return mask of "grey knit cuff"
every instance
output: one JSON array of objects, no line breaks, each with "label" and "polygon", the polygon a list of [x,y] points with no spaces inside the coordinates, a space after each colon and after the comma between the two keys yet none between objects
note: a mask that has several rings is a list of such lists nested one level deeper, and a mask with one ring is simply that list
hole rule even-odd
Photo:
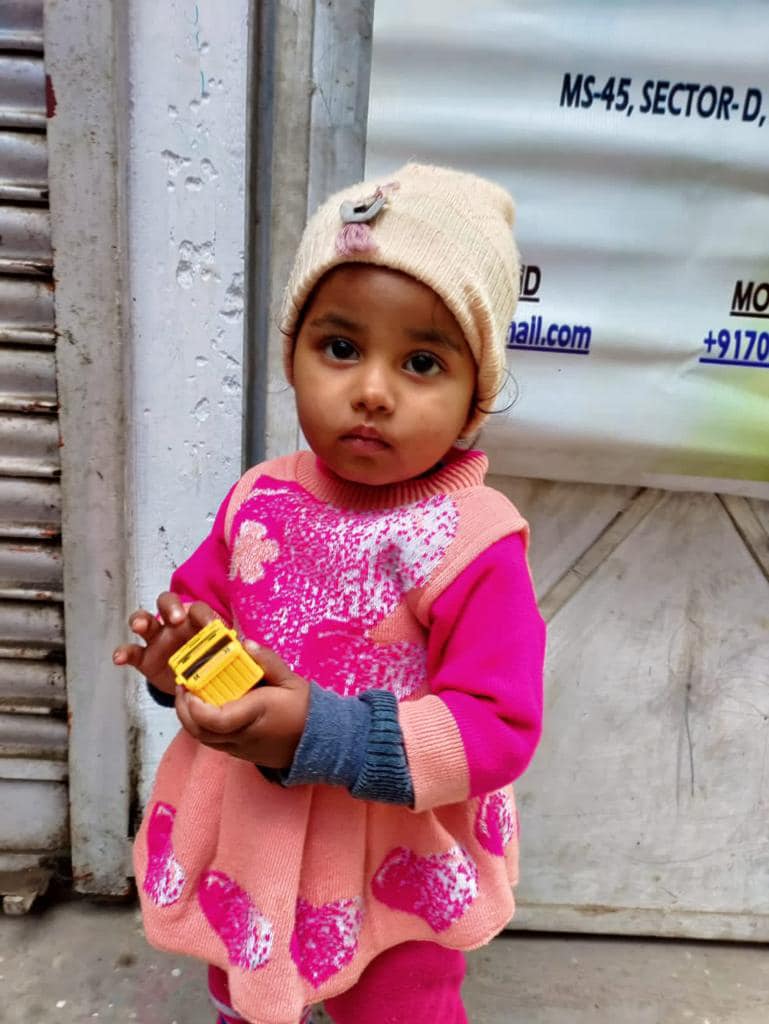
[{"label": "grey knit cuff", "polygon": [[312,683],[310,703],[306,725],[290,769],[280,774],[280,782],[286,786],[319,783],[344,786],[357,798],[369,801],[413,805],[414,795],[398,718],[396,697],[386,691],[369,691],[358,697],[343,697]]},{"label": "grey knit cuff", "polygon": [[406,756],[402,732],[399,724],[397,699],[389,691],[367,691],[358,698],[370,708],[371,716],[365,756],[360,773],[350,791],[353,796],[371,801],[414,806],[414,790]]},{"label": "grey knit cuff", "polygon": [[355,698],[346,698],[311,682],[309,709],[304,730],[289,770],[282,773],[282,782],[287,786],[320,782],[349,788],[357,778],[363,764],[370,720],[369,709]]}]

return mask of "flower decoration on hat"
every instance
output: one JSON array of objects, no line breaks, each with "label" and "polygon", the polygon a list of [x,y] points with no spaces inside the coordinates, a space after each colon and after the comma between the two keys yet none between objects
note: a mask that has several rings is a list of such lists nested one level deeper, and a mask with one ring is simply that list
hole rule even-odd
[{"label": "flower decoration on hat", "polygon": [[336,238],[336,252],[342,257],[374,252],[378,247],[370,226],[386,206],[392,193],[399,188],[399,182],[392,182],[386,185],[377,187],[374,193],[354,201],[348,200],[343,201],[340,207],[340,215],[343,225]]}]

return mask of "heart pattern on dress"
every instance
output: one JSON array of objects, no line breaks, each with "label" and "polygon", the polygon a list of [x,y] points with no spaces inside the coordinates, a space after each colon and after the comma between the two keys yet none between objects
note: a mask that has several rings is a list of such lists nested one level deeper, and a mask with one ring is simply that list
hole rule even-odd
[{"label": "heart pattern on dress", "polygon": [[256,907],[247,893],[227,875],[219,871],[209,871],[202,876],[198,888],[198,901],[207,919],[226,947],[230,963],[245,970],[253,971],[266,965],[270,958],[273,939],[273,925]]},{"label": "heart pattern on dress", "polygon": [[175,903],[180,897],[186,882],[186,875],[181,865],[174,855],[172,843],[172,831],[177,809],[169,804],[156,801],[149,818],[147,828],[147,841],[148,863],[142,889],[156,906],[164,907]]},{"label": "heart pattern on dress", "polygon": [[485,795],[480,801],[475,821],[474,833],[481,846],[492,855],[503,856],[507,846],[517,831],[515,810],[510,795],[502,790]]},{"label": "heart pattern on dress", "polygon": [[301,975],[316,988],[337,973],[353,959],[358,945],[358,940],[363,918],[363,903],[360,898],[342,899],[316,906],[300,897],[296,902],[295,925],[290,946],[291,955]]},{"label": "heart pattern on dress", "polygon": [[390,908],[419,916],[437,933],[444,931],[464,914],[476,897],[478,890],[478,869],[471,857],[461,846],[456,846],[443,853],[421,856],[404,847],[398,847],[387,855],[372,879],[372,889],[376,898]]}]

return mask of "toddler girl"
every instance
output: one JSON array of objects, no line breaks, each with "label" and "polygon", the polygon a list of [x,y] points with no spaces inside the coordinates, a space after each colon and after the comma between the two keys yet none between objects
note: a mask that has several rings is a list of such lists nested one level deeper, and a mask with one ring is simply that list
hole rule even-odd
[{"label": "toddler girl", "polygon": [[[130,625],[142,642],[117,648],[114,662],[139,668],[160,700],[169,695],[183,727],[165,754],[135,847],[136,874],[149,942],[205,960],[221,1023],[296,1024],[321,1000],[336,1024],[462,1024],[463,951],[488,943],[514,913],[511,886],[517,879],[517,822],[511,784],[529,763],[540,733],[544,629],[535,604],[526,558],[527,524],[506,498],[484,485],[486,457],[455,445],[476,432],[499,390],[505,370],[504,340],[517,298],[519,265],[512,237],[513,201],[500,187],[468,174],[411,164],[384,187],[361,183],[330,199],[311,219],[299,248],[284,302],[285,370],[295,391],[299,422],[311,448],[251,468],[225,497],[208,538],[172,576],[170,591],[158,598],[158,614],[137,610]],[[234,625],[265,673],[267,684],[218,709],[175,689],[167,658],[213,616]]]}]

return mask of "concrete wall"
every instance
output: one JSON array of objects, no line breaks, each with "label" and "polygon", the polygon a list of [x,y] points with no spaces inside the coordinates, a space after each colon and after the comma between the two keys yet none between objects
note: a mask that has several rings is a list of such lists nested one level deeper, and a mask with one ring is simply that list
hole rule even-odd
[{"label": "concrete wall", "polygon": [[[130,481],[128,503],[131,539],[131,576],[136,602],[151,607],[174,568],[204,536],[226,491],[239,474],[241,455],[244,211],[248,0],[228,0],[227,4],[187,0],[158,4],[153,0],[133,0],[128,17],[130,111],[126,111],[128,138],[128,236],[130,279],[131,393],[128,403]],[[157,760],[177,727],[174,714],[157,708],[137,688],[135,711],[140,740],[140,797],[145,800]]]}]

